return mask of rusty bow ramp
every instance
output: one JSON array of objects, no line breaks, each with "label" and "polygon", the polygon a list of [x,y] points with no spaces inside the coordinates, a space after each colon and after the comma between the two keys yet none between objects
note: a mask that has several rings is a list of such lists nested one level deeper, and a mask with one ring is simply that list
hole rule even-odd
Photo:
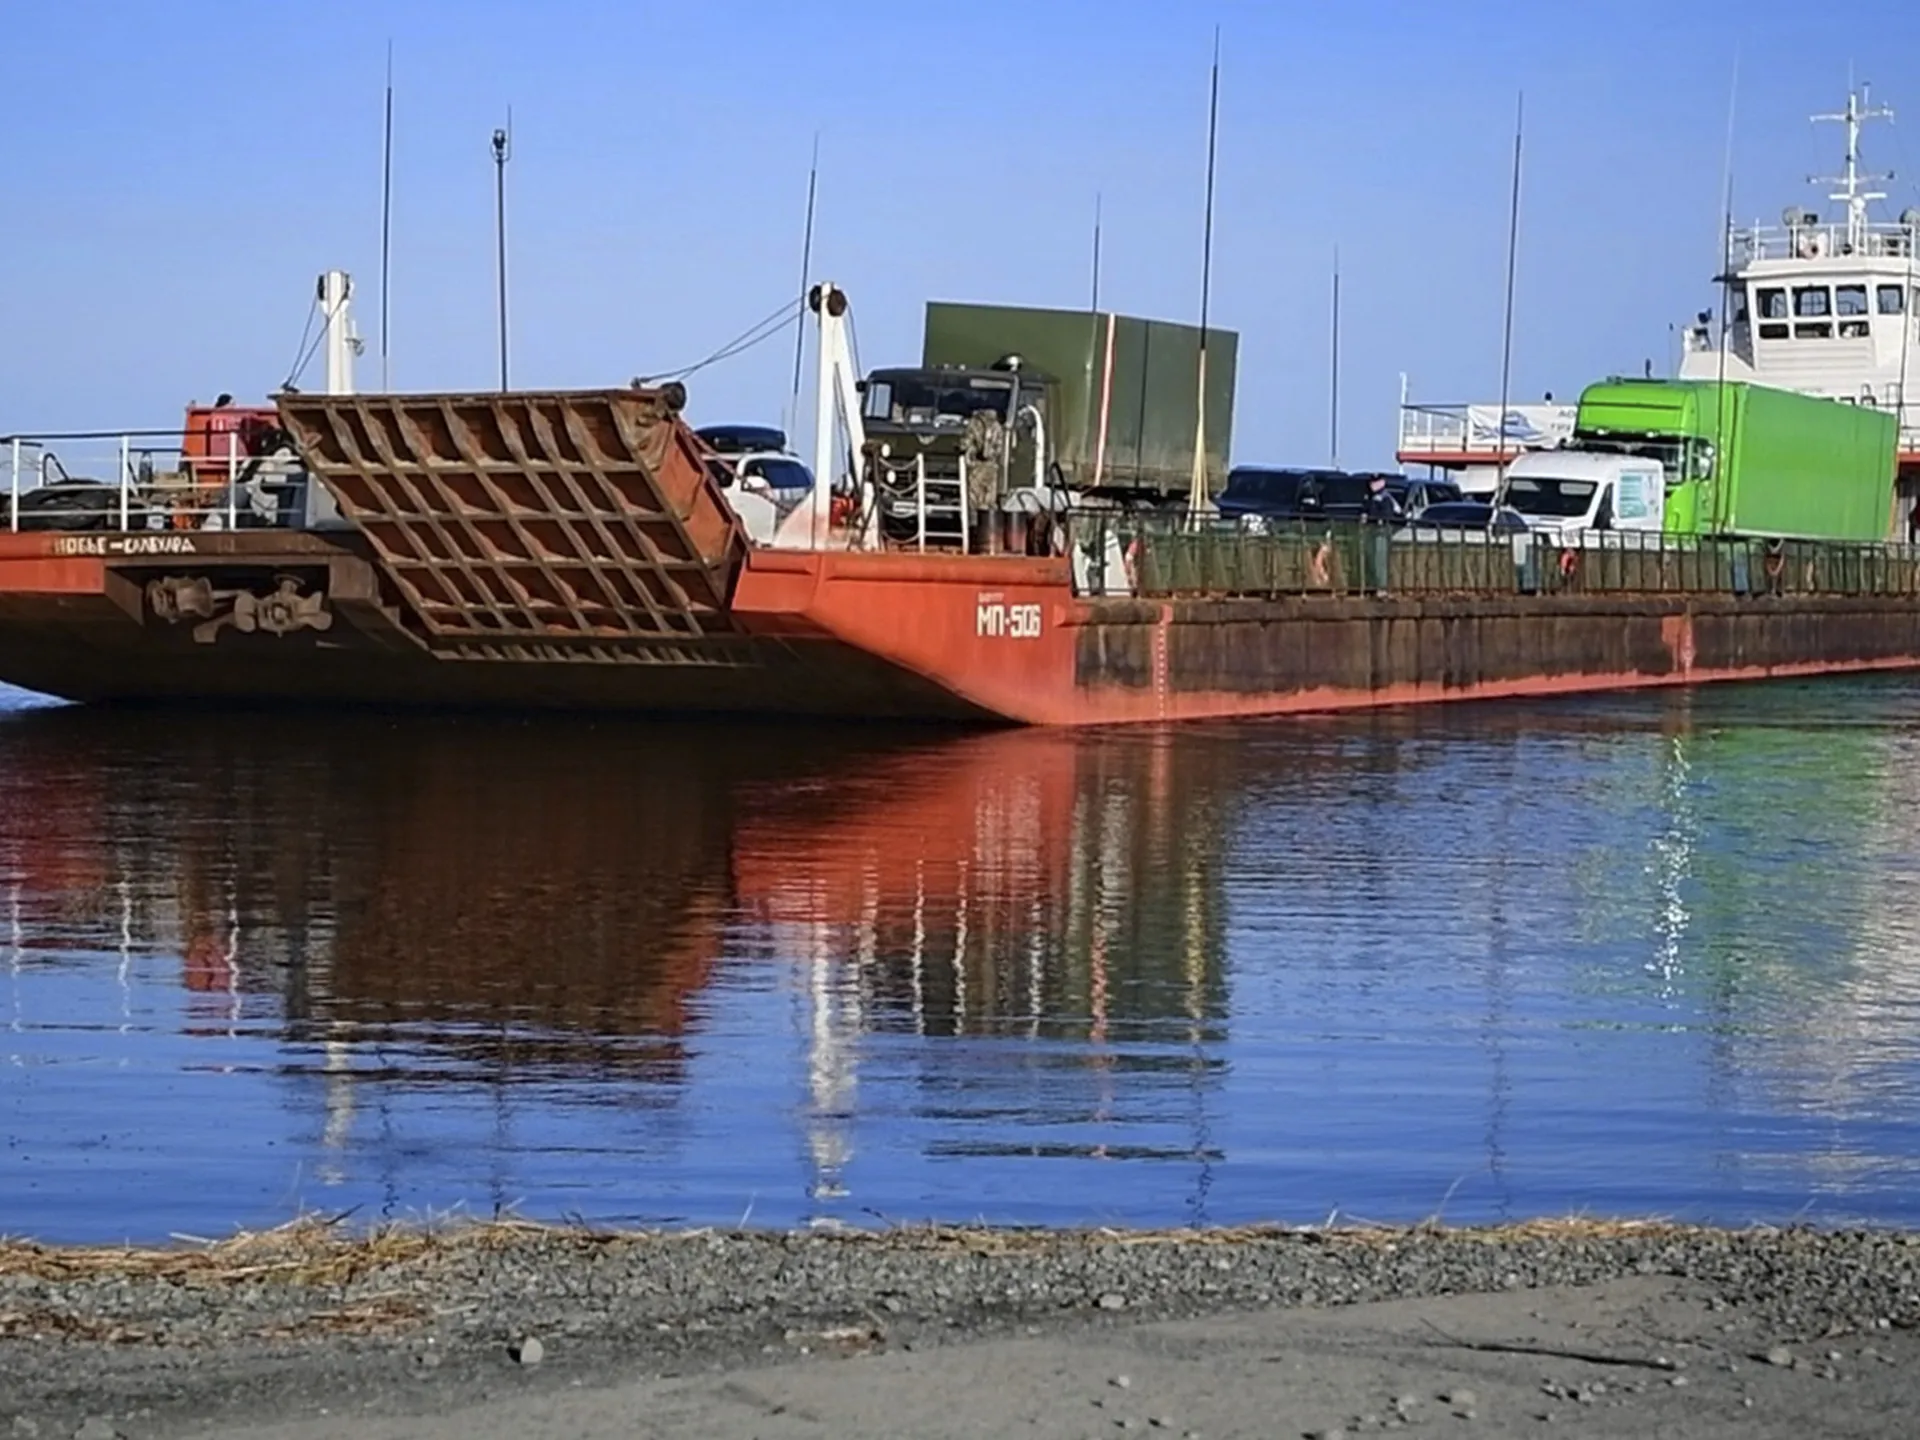
[{"label": "rusty bow ramp", "polygon": [[363,535],[409,633],[439,658],[491,661],[579,661],[726,664],[744,658],[728,605],[749,541],[705,465],[672,391],[626,389],[560,392],[276,396],[280,415],[313,473]]}]

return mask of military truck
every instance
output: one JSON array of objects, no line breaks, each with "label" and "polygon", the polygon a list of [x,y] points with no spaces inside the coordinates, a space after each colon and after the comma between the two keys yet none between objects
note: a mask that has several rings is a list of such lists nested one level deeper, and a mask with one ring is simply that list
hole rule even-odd
[{"label": "military truck", "polygon": [[[876,480],[883,525],[891,539],[908,539],[924,521],[930,532],[950,540],[960,522],[962,459],[969,451],[970,423],[979,411],[992,416],[992,425],[973,424],[971,435],[993,434],[1003,448],[990,477],[1006,508],[1030,511],[1090,500],[1150,506],[1186,500],[1190,490],[1198,411],[1199,328],[1105,313],[933,302],[927,306],[920,366],[874,370],[860,383],[868,471]],[[1238,339],[1234,332],[1208,328],[1205,468],[1210,496],[1224,487],[1228,466]]]},{"label": "military truck", "polygon": [[1616,379],[1589,386],[1580,397],[1573,449],[1627,455],[1658,462],[1664,473],[1664,528],[1667,533],[1879,542],[1889,538],[1892,523],[1897,423],[1889,411],[1740,382]]}]

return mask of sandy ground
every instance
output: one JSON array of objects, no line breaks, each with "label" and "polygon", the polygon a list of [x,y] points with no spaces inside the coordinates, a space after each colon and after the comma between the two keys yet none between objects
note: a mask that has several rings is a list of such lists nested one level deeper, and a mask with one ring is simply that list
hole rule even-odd
[{"label": "sandy ground", "polygon": [[[463,1403],[440,1395],[429,1414],[394,1414],[392,1394],[204,1432],[231,1440],[313,1440],[347,1433],[373,1440],[467,1440],[703,1436],[718,1440],[785,1440],[789,1437],[1171,1436],[1274,1437],[1411,1433],[1468,1436],[1909,1437],[1919,1433],[1920,1348],[1908,1334],[1801,1348],[1799,1369],[1750,1358],[1772,1348],[1766,1337],[1680,1281],[1639,1279],[1580,1289],[1223,1316],[951,1343],[905,1351],[819,1341],[822,1352],[777,1364],[680,1378],[627,1380],[601,1366],[576,1375],[556,1356],[533,1371],[506,1362]],[[1558,1350],[1650,1365],[1469,1349],[1454,1340]]]},{"label": "sandy ground", "polygon": [[[1063,1237],[980,1251],[935,1244],[745,1239],[586,1247],[543,1242],[411,1255],[342,1275],[323,1254],[296,1278],[263,1283],[269,1263],[232,1264],[215,1287],[185,1269],[117,1280],[96,1266],[69,1277],[54,1251],[1,1260],[0,1440],[171,1440],[188,1435],[263,1440],[701,1436],[727,1440],[803,1437],[1093,1436],[1278,1437],[1386,1435],[1910,1437],[1920,1433],[1920,1297],[1906,1268],[1912,1239],[1650,1233],[1626,1238],[1275,1239],[1143,1247]],[[986,1310],[965,1287],[1006,1294],[1009,1278],[1043,1274],[1051,1285],[1112,1262],[1076,1300]],[[1197,1297],[1203,1278],[1231,1271],[1277,1291],[1265,1305]],[[1327,1302],[1333,1273],[1349,1275],[1354,1293],[1415,1284],[1480,1291]],[[1578,1284],[1531,1283],[1555,1259],[1620,1272]],[[1129,1270],[1165,1274],[1158,1299],[1099,1288]],[[446,1299],[431,1322],[378,1302],[417,1293]],[[739,1323],[710,1322],[730,1285]],[[279,1341],[240,1339],[264,1315]],[[754,1269],[776,1255],[788,1292]],[[504,1308],[474,1324],[488,1295],[505,1295]]]}]

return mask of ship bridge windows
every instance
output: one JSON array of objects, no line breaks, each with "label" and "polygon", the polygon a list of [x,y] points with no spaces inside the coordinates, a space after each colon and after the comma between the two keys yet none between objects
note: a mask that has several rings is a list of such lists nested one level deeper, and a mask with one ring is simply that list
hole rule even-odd
[{"label": "ship bridge windows", "polygon": [[1796,321],[1818,320],[1822,323],[1795,323],[1793,331],[1794,339],[1832,339],[1833,325],[1825,319],[1833,314],[1833,301],[1830,289],[1826,286],[1800,286],[1793,289],[1793,305]]},{"label": "ship bridge windows", "polygon": [[1870,333],[1870,323],[1865,317],[1869,315],[1868,288],[1864,283],[1835,286],[1834,301],[1836,314],[1841,318],[1838,332],[1841,338],[1867,338]]},{"label": "ship bridge windows", "polygon": [[1759,330],[1760,339],[1783,340],[1789,338],[1789,328],[1785,322],[1788,317],[1788,302],[1784,287],[1764,287],[1757,290],[1756,298],[1757,306],[1762,323]]},{"label": "ship bridge windows", "polygon": [[1877,303],[1878,313],[1884,316],[1898,316],[1904,314],[1904,299],[1903,286],[1883,284],[1877,287]]}]

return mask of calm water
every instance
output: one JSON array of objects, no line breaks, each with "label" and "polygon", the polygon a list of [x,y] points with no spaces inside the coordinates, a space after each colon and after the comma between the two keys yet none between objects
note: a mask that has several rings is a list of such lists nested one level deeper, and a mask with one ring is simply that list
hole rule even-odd
[{"label": "calm water", "polygon": [[1485,1219],[1571,1211],[1920,1222],[1919,683],[1830,682],[1162,732],[940,736],[821,729],[79,712],[0,692],[0,1230],[69,1240],[215,1233],[311,1210],[406,1217],[456,1208],[639,1223],[943,1218],[1028,1223],[1222,1223],[1260,1218]]}]

